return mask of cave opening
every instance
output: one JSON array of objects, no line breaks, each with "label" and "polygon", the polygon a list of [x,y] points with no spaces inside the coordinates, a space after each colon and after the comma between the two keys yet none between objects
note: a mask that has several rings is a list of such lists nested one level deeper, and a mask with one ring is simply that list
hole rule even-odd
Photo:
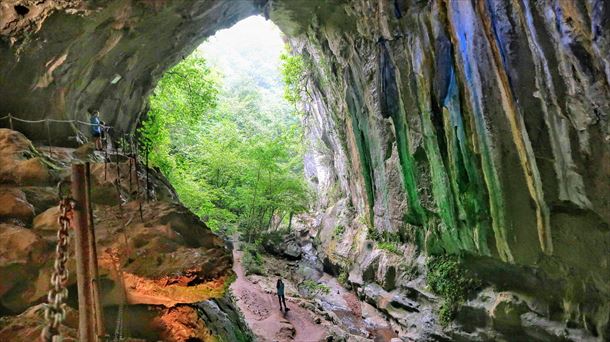
[{"label": "cave opening", "polygon": [[[470,1],[338,0],[61,1],[1,0],[0,6],[0,341],[39,335],[48,307],[41,306],[60,270],[55,269],[58,223],[57,183],[71,179],[71,166],[88,162],[91,167],[91,204],[98,248],[100,302],[107,334],[148,340],[231,341],[270,340],[492,340],[607,340],[609,335],[607,248],[609,244],[607,186],[607,113],[610,105],[607,3],[594,0],[590,6],[574,6],[568,1],[535,3],[500,0],[487,4]],[[76,263],[69,254],[64,338],[78,339]],[[90,113],[98,111],[111,131],[106,149],[91,145]],[[277,310],[277,278],[283,278],[290,310]],[[255,21],[268,26],[264,32],[256,28]]]},{"label": "cave opening", "polygon": [[238,231],[249,241],[259,239],[268,230],[283,231],[289,228],[293,216],[308,208],[308,189],[303,172],[303,131],[299,106],[299,88],[304,71],[300,55],[292,53],[286,39],[276,25],[261,16],[251,16],[226,29],[218,31],[195,49],[193,53],[165,72],[149,98],[150,108],[138,130],[141,142],[147,147],[150,166],[159,169],[174,187],[182,203],[200,217],[212,230],[229,236]]}]

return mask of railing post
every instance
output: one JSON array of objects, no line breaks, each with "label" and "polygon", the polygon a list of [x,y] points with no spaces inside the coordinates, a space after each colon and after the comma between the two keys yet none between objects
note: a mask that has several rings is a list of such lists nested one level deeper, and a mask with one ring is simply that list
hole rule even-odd
[{"label": "railing post", "polygon": [[92,286],[92,291],[94,303],[96,328],[97,338],[101,341],[105,336],[105,330],[103,316],[103,309],[101,304],[99,288],[100,288],[99,281],[99,275],[97,253],[95,233],[94,225],[93,210],[91,199],[91,178],[90,163],[86,162],[86,173],[85,177],[87,193],[87,197],[86,201],[88,210],[89,232],[89,243],[91,250],[91,264],[93,281]]},{"label": "railing post", "polygon": [[146,198],[147,204],[149,201],[149,148],[147,143],[145,146],[145,154],[146,180]]},{"label": "railing post", "polygon": [[76,204],[74,211],[74,218],[73,222],[75,233],[75,244],[77,283],[78,293],[79,321],[79,342],[97,342],[95,328],[94,301],[93,296],[92,283],[90,236],[87,206],[87,194],[85,180],[85,164],[74,164],[72,167],[72,194]]},{"label": "railing post", "polygon": [[11,113],[8,114],[10,129],[13,130],[14,130],[12,117]]},{"label": "railing post", "polygon": [[49,121],[45,120],[45,123],[47,135],[49,147],[49,156],[52,157],[52,145],[51,141],[50,128]]}]

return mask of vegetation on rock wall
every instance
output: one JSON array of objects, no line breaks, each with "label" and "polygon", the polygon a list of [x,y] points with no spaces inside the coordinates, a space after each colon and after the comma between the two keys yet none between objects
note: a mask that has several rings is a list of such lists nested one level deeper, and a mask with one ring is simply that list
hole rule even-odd
[{"label": "vegetation on rock wall", "polygon": [[300,102],[305,88],[304,86],[306,67],[307,66],[302,56],[297,54],[290,54],[286,52],[280,56],[282,63],[281,69],[283,82],[284,82],[284,97],[287,101],[295,106]]},{"label": "vegetation on rock wall", "polygon": [[237,224],[251,241],[257,236],[259,230],[284,223],[288,224],[293,214],[307,208],[308,194],[302,175],[302,159],[301,130],[293,110],[268,106],[263,100],[259,91],[248,80],[223,89],[221,76],[209,67],[202,57],[190,56],[167,72],[160,81],[151,99],[151,108],[140,130],[142,140],[149,148],[151,166],[158,167],[173,184],[183,203],[197,214],[213,229],[231,230]]},{"label": "vegetation on rock wall", "polygon": [[328,294],[330,293],[330,289],[328,286],[308,279],[299,284],[299,288],[304,292],[305,292],[307,297],[311,298],[316,296],[320,294]]},{"label": "vegetation on rock wall", "polygon": [[458,256],[444,255],[440,256],[430,257],[427,262],[427,280],[428,284],[433,291],[443,297],[443,301],[440,307],[439,316],[441,323],[445,324],[449,322],[453,319],[460,304],[467,299],[468,294],[481,286],[480,282],[461,266]]}]

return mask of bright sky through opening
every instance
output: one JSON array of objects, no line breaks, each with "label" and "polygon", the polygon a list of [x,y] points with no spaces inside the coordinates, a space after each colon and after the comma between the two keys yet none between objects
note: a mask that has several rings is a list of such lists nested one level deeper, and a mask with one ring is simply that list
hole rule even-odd
[{"label": "bright sky through opening", "polygon": [[252,80],[258,86],[270,90],[276,90],[281,88],[279,68],[280,62],[279,56],[285,50],[281,32],[271,21],[266,20],[261,16],[252,16],[239,22],[229,29],[221,30],[198,47],[198,52],[216,69],[224,75],[224,85],[229,86],[249,75],[254,75]]}]

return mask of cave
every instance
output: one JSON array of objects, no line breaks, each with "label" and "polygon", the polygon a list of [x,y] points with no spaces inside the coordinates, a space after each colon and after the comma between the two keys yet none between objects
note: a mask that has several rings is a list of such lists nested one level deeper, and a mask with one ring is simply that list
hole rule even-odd
[{"label": "cave", "polygon": [[[214,0],[210,1],[120,0],[5,0],[0,7],[0,340],[25,341],[41,334],[40,303],[44,302],[54,246],[55,183],[66,176],[68,165],[87,153],[87,133],[79,122],[88,122],[90,108],[100,109],[117,138],[135,134],[150,110],[149,98],[166,71],[190,55],[209,36],[255,14],[272,21],[283,32],[293,54],[302,56],[308,66],[302,99],[304,137],[309,143],[304,155],[304,174],[316,196],[307,213],[309,226],[285,243],[292,249],[276,261],[303,276],[296,289],[324,298],[323,278],[349,300],[339,309],[322,308],[321,322],[326,340],[374,339],[382,341],[602,341],[610,339],[609,198],[610,159],[608,114],[610,110],[610,4],[602,0],[573,1],[445,0]],[[212,341],[216,336],[240,342],[258,330],[240,319],[239,304],[223,295],[225,286],[233,276],[233,257],[226,244],[181,203],[163,174],[118,154],[90,166],[96,189],[91,198],[101,207],[95,215],[131,216],[129,236],[113,219],[100,223],[99,245],[111,251],[100,263],[105,280],[103,300],[106,311],[115,312],[126,305],[159,328],[158,339]],[[169,253],[174,259],[143,257],[126,260],[123,277],[112,272],[113,258],[122,247],[115,237],[124,236],[140,254]],[[340,329],[349,319],[355,302],[387,323],[381,329]],[[151,185],[152,202],[132,190],[132,179]],[[305,341],[301,332],[284,325],[279,340]],[[62,333],[76,337],[73,310]],[[135,290],[121,300],[118,278]],[[140,214],[150,222],[137,224]],[[294,249],[303,254],[294,260]]]}]

